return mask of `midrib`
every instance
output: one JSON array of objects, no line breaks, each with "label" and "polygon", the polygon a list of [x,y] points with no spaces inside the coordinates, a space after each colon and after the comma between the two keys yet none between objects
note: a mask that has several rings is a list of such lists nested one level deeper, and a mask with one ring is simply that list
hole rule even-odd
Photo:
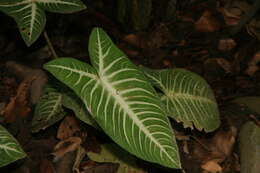
[{"label": "midrib", "polygon": [[175,93],[171,91],[170,92],[164,91],[166,96],[163,96],[162,99],[164,99],[164,97],[167,97],[171,99],[174,98],[178,97],[179,98],[188,98],[192,100],[196,100],[209,103],[213,104],[217,104],[215,102],[208,98],[200,96],[192,95],[185,93]]},{"label": "midrib", "polygon": [[150,133],[146,127],[142,124],[140,120],[131,109],[123,98],[118,94],[117,95],[117,90],[109,83],[108,79],[104,76],[100,77],[101,84],[106,88],[108,93],[112,95],[112,97],[114,97],[116,102],[122,107],[123,107],[123,110],[125,110],[129,116],[133,121],[140,129],[143,133],[151,139],[156,145],[157,146],[164,152],[171,161],[175,163],[175,162],[166,151],[163,147]]}]

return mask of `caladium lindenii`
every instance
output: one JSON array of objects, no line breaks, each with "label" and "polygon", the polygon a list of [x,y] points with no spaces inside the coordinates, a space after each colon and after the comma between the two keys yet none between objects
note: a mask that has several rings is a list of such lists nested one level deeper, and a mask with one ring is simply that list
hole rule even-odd
[{"label": "caladium lindenii", "polygon": [[89,46],[89,53],[92,66],[88,64],[72,58],[59,58],[44,65],[44,68],[50,72],[58,79],[71,88],[82,100],[93,117],[104,131],[118,144],[126,150],[142,159],[160,164],[167,167],[174,168],[181,168],[178,150],[174,135],[162,103],[155,90],[147,80],[142,71],[129,60],[122,51],[117,48],[105,32],[99,28],[95,28],[90,35]]},{"label": "caladium lindenii", "polygon": [[25,43],[29,46],[36,41],[42,32],[45,26],[46,20],[45,11],[59,13],[70,13],[82,10],[87,7],[79,0],[0,0],[0,10],[6,14],[14,18],[14,19],[18,25],[20,32]]}]

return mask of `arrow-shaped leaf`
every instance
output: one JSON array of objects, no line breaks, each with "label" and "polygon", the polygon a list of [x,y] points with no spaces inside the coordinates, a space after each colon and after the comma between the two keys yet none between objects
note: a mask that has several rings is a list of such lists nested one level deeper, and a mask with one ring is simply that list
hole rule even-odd
[{"label": "arrow-shaped leaf", "polygon": [[158,163],[165,166],[173,168],[180,168],[180,162],[175,138],[168,119],[163,109],[162,103],[158,97],[154,89],[146,79],[143,73],[132,63],[126,57],[114,44],[103,30],[96,28],[91,33],[89,44],[89,51],[93,67],[75,59],[65,58],[54,60],[43,66],[57,78],[73,89],[76,94],[83,100],[89,111],[104,131],[116,142],[129,152],[145,160]]},{"label": "arrow-shaped leaf", "polygon": [[26,155],[24,151],[22,149],[19,144],[16,140],[4,127],[0,125],[0,167],[2,167],[22,158],[26,157]]},{"label": "arrow-shaped leaf", "polygon": [[65,112],[62,106],[72,110],[77,118],[78,118],[82,121],[98,129],[99,129],[98,125],[97,124],[91,116],[87,110],[85,105],[73,91],[65,85],[59,82],[60,81],[51,80],[45,87],[44,92],[39,102],[37,103],[34,114],[35,114],[33,119],[32,122],[32,132],[37,132],[42,129],[44,129],[50,126],[59,121],[65,116]]},{"label": "arrow-shaped leaf", "polygon": [[46,86],[44,93],[39,102],[36,106],[34,114],[35,114],[32,121],[32,132],[37,132],[42,129],[45,129],[50,126],[59,121],[65,116],[65,113],[62,107],[62,93],[61,93],[57,90],[51,86]]},{"label": "arrow-shaped leaf", "polygon": [[160,99],[165,103],[168,115],[172,117],[179,122],[183,122],[185,127],[193,127],[193,123],[197,129],[201,130],[203,129],[207,132],[212,131],[219,127],[220,124],[218,107],[212,90],[205,80],[198,75],[189,71],[183,69],[179,69],[151,70],[147,68],[143,68],[146,75],[152,83],[152,84],[163,92],[163,94]]},{"label": "arrow-shaped leaf", "polygon": [[44,10],[52,12],[62,13],[66,13],[75,12],[84,9],[85,5],[79,0],[0,0],[0,11],[1,11],[14,18],[18,26],[23,39],[24,39],[25,43],[29,46],[36,41],[42,32],[45,26],[46,20],[45,14]]}]

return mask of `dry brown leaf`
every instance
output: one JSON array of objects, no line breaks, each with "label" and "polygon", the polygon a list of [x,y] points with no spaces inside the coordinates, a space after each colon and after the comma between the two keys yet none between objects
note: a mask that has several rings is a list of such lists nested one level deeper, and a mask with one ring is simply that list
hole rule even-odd
[{"label": "dry brown leaf", "polygon": [[20,84],[17,90],[16,96],[11,98],[10,101],[5,108],[3,112],[5,119],[6,122],[10,123],[16,121],[17,118],[24,118],[29,114],[31,110],[28,104],[28,99],[31,83],[36,78],[32,76],[23,80]]},{"label": "dry brown leaf", "polygon": [[249,4],[245,1],[237,0],[235,1],[233,1],[230,3],[224,8],[220,9],[220,12],[223,14],[225,22],[228,26],[233,26],[238,24],[242,16],[251,8]]},{"label": "dry brown leaf", "polygon": [[226,9],[222,9],[221,11],[224,17],[224,18],[226,25],[231,26],[237,25],[240,20],[242,11],[238,9],[234,8],[235,9],[231,9],[231,11],[230,11]]},{"label": "dry brown leaf", "polygon": [[252,76],[258,71],[260,67],[259,68],[258,64],[260,61],[260,52],[259,53],[258,51],[250,61],[249,60],[248,67],[245,72],[247,74],[250,76]]},{"label": "dry brown leaf", "polygon": [[169,68],[173,67],[173,63],[169,60],[165,60],[167,59],[163,60],[163,64],[164,66]]},{"label": "dry brown leaf", "polygon": [[213,138],[209,148],[210,148],[212,152],[212,156],[223,155],[224,157],[224,159],[229,156],[230,156],[231,152],[232,152],[233,146],[235,142],[235,138],[237,134],[237,130],[235,127],[231,127],[229,131],[225,131],[223,130],[217,132]]},{"label": "dry brown leaf", "polygon": [[86,160],[88,161],[83,161],[80,166],[81,166],[82,171],[83,170],[86,170],[93,167],[98,165],[98,163],[94,161],[90,160]]},{"label": "dry brown leaf", "polygon": [[193,153],[192,153],[194,158],[198,160],[201,164],[201,168],[208,172],[213,173],[217,171],[221,171],[222,169],[220,165],[219,164],[223,162],[227,157],[230,157],[235,141],[235,138],[237,134],[237,130],[235,127],[231,127],[228,131],[220,130],[213,136],[213,138],[208,140],[198,139],[194,137],[192,138],[196,139],[196,144],[195,142]]},{"label": "dry brown leaf", "polygon": [[141,32],[134,34],[130,34],[124,37],[123,40],[133,46],[137,48],[146,49],[150,50],[157,49],[161,47],[166,45],[172,38],[171,33],[167,25],[163,24],[158,24],[160,25],[156,25],[155,28],[153,28],[151,32]]},{"label": "dry brown leaf", "polygon": [[252,76],[258,71],[259,71],[260,68],[257,66],[251,65],[253,66],[249,66],[245,72],[247,75]]},{"label": "dry brown leaf", "polygon": [[64,140],[70,137],[75,136],[76,133],[79,132],[80,132],[80,130],[77,120],[72,116],[66,116],[62,122],[61,123],[58,130],[57,134],[57,138],[61,140]]},{"label": "dry brown leaf", "polygon": [[223,68],[226,73],[231,73],[232,69],[230,62],[223,58],[216,58],[216,60],[218,64],[218,65],[222,67],[222,70]]},{"label": "dry brown leaf", "polygon": [[140,48],[141,46],[142,38],[140,34],[130,34],[126,35],[123,39],[123,40],[133,46]]},{"label": "dry brown leaf", "polygon": [[204,173],[221,173],[222,171],[222,167],[216,162],[212,160],[210,161],[209,161],[201,165],[201,168],[204,170],[206,170],[202,172]]},{"label": "dry brown leaf", "polygon": [[200,32],[214,32],[218,30],[219,30],[220,26],[219,21],[212,15],[210,11],[206,10],[195,24],[195,30],[199,31]]},{"label": "dry brown leaf", "polygon": [[30,101],[32,104],[36,104],[39,100],[41,95],[44,88],[44,86],[47,82],[48,81],[48,77],[46,73],[41,69],[34,69],[28,66],[23,65],[18,63],[14,61],[7,61],[6,64],[6,68],[20,80],[24,80],[25,79],[34,76],[35,78],[34,82],[33,80],[30,89]]},{"label": "dry brown leaf", "polygon": [[248,24],[247,26],[246,24],[246,27],[248,34],[252,36],[252,37],[256,37],[259,41],[260,37],[260,33],[259,31],[260,25],[260,21],[258,19],[254,18],[252,18],[252,19]]},{"label": "dry brown leaf", "polygon": [[219,40],[218,47],[219,50],[222,51],[228,51],[232,49],[236,46],[236,42],[232,39],[228,38],[230,39],[223,39]]},{"label": "dry brown leaf", "polygon": [[58,160],[63,157],[66,153],[71,152],[77,149],[80,145],[82,141],[81,138],[77,137],[71,137],[67,139],[60,142],[55,146],[54,150],[55,151],[51,154],[55,156],[55,160]]}]

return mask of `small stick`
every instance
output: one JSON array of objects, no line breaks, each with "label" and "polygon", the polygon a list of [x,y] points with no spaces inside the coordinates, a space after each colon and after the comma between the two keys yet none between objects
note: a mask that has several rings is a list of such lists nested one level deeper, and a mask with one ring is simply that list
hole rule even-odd
[{"label": "small stick", "polygon": [[47,43],[49,49],[52,54],[54,59],[57,58],[58,58],[58,57],[54,48],[52,44],[46,31],[45,29],[44,33],[44,37]]}]

